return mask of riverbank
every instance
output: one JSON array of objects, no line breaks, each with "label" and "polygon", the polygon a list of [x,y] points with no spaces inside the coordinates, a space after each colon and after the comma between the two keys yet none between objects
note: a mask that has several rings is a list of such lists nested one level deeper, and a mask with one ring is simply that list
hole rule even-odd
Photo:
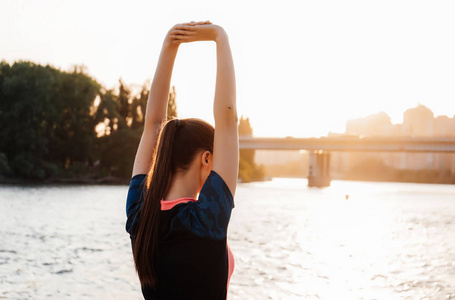
[{"label": "riverbank", "polygon": [[344,180],[367,181],[378,182],[419,183],[450,184],[455,184],[455,174],[451,174],[450,172],[443,173],[438,171],[432,170],[408,170],[406,169],[402,170],[390,168],[382,170],[376,170],[372,169],[371,171],[359,172],[352,171],[348,173],[341,178]]},{"label": "riverbank", "polygon": [[[425,170],[413,171],[409,170],[396,171],[392,172],[364,173],[353,173],[335,176],[331,179],[349,181],[382,182],[409,183],[438,184],[455,184],[455,175],[447,174],[441,174]],[[69,185],[128,185],[131,178],[123,178],[112,176],[97,177],[91,176],[63,177],[55,177],[44,179],[33,179],[9,178],[0,176],[0,184],[13,185]],[[306,176],[293,174],[294,175],[272,176],[265,176],[260,179],[245,181],[239,178],[239,182],[242,183],[269,181],[273,178],[306,178]]]},{"label": "riverbank", "polygon": [[130,180],[131,179],[127,179],[111,176],[102,177],[96,178],[90,177],[85,177],[63,178],[58,178],[36,179],[32,179],[12,178],[0,177],[0,184],[9,185],[58,185],[115,185],[128,185]]}]

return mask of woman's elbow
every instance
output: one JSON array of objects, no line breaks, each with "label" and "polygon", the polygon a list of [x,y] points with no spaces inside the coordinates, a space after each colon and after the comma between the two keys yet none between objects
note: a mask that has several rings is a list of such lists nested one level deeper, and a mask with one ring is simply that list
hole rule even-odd
[{"label": "woman's elbow", "polygon": [[227,105],[225,106],[214,109],[214,114],[215,122],[218,123],[223,122],[221,123],[230,124],[237,124],[238,122],[237,110],[236,107]]}]

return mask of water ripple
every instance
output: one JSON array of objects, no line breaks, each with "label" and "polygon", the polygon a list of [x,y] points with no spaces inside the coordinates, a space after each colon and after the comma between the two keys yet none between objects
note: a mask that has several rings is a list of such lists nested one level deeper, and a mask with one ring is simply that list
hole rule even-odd
[{"label": "water ripple", "polygon": [[[229,243],[236,260],[236,268],[230,284],[229,299],[434,299],[455,300],[455,199],[455,190],[452,186],[345,182],[334,181],[332,187],[320,190],[307,188],[305,179],[282,179],[263,183],[241,184],[238,188],[229,231]],[[14,187],[2,186],[0,192],[0,299],[141,299],[141,293],[131,254],[130,240],[124,229],[124,206],[127,186]],[[346,193],[350,195],[349,201],[344,200]]]}]

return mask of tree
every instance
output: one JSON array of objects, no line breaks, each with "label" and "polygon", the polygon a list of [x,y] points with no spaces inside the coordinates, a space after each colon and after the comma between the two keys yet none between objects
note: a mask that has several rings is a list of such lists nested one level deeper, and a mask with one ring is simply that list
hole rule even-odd
[{"label": "tree", "polygon": [[122,129],[128,127],[126,126],[131,126],[132,120],[132,105],[130,101],[131,95],[130,97],[131,92],[128,87],[127,88],[121,79],[119,81],[119,91],[116,101],[117,99],[118,105],[118,112],[119,120],[118,124]]},{"label": "tree", "polygon": [[75,163],[80,163],[88,166],[93,162],[96,139],[96,134],[93,129],[96,124],[95,116],[91,114],[93,103],[99,93],[100,85],[90,77],[79,69],[75,69],[72,73],[61,72],[60,77],[59,94],[52,106],[59,112],[54,124],[53,136],[49,136],[49,155],[45,156],[48,161],[58,159],[58,164],[67,168]]},{"label": "tree", "polygon": [[147,87],[148,86],[144,84],[139,94],[140,95],[135,96],[132,102],[132,106],[131,110],[132,114],[132,121],[131,128],[133,129],[137,129],[143,127],[146,108],[147,103],[149,95],[149,91]]},{"label": "tree", "polygon": [[[265,176],[265,170],[263,165],[256,165],[255,160],[255,150],[251,149],[241,149],[239,152],[239,178],[244,182],[248,182],[258,180],[262,180]],[[249,118],[244,118],[242,115],[239,121],[239,135],[242,136],[252,137],[253,133],[253,130],[250,123]]]},{"label": "tree", "polygon": [[90,114],[91,106],[101,86],[89,76],[83,72],[82,68],[76,68],[71,72],[63,72],[48,65],[44,66],[38,65],[31,62],[21,61],[10,65],[5,62],[0,63],[0,129],[0,150],[6,157],[11,176],[26,178],[43,178],[55,175],[58,169],[74,162],[88,163],[93,152],[96,137],[93,131],[94,119]]},{"label": "tree", "polygon": [[100,94],[100,102],[95,113],[97,124],[102,126],[98,130],[97,148],[96,155],[99,162],[100,173],[109,176],[115,176],[123,178],[128,178],[131,174],[129,171],[132,166],[135,153],[135,148],[140,138],[133,134],[128,124],[128,118],[131,118],[130,126],[132,126],[134,121],[132,110],[133,105],[129,100],[130,93],[121,80],[118,94],[113,90],[108,90]]},{"label": "tree", "polygon": [[102,170],[105,175],[109,175],[125,179],[130,179],[134,160],[136,152],[141,136],[142,130],[133,130],[125,128],[122,128],[109,135],[100,138],[100,165]]},{"label": "tree", "polygon": [[100,87],[98,83],[76,67],[72,73],[63,72],[48,65],[44,66],[38,65],[31,62],[21,61],[10,65],[5,62],[0,63],[0,129],[0,152],[4,153],[7,159],[12,176],[27,178],[43,178],[53,175],[59,167],[63,166],[69,161],[86,161],[92,150],[96,136],[92,132],[93,120],[89,114],[92,103]]},{"label": "tree", "polygon": [[177,110],[176,99],[176,95],[175,86],[172,86],[171,90],[169,93],[169,98],[167,108],[167,120],[174,119],[172,118],[177,118],[178,115]]},{"label": "tree", "polygon": [[[115,95],[114,91],[110,90],[102,94],[96,115],[96,120],[100,123],[104,124],[104,129],[98,141],[98,152],[100,167],[103,173],[122,178],[130,178],[135,155],[141,136],[143,130],[146,107],[149,95],[148,88],[144,85],[140,93],[131,99],[130,91],[120,79],[119,95]],[[176,94],[174,86],[169,93],[168,110],[168,119],[177,117]]]},{"label": "tree", "polygon": [[[145,85],[138,95],[132,96],[130,88],[120,79],[118,90],[106,90],[85,72],[85,68],[76,66],[71,72],[62,71],[48,65],[44,66],[25,61],[18,62],[11,65],[2,60],[0,67],[0,177],[8,176],[25,179],[44,179],[50,177],[83,177],[116,176],[120,178],[129,179],[137,147],[143,130],[144,120],[149,91]],[[177,110],[175,86],[169,92],[168,118],[177,118]]]},{"label": "tree", "polygon": [[43,156],[47,153],[48,139],[39,138],[48,130],[56,117],[56,111],[50,104],[58,92],[58,74],[53,69],[32,64],[28,62],[18,62],[11,66],[5,62],[1,63],[1,76],[0,109],[1,113],[0,124],[0,149],[6,156],[13,174],[28,177],[36,177],[41,178],[45,176],[45,171],[43,167]]},{"label": "tree", "polygon": [[[139,94],[135,96],[131,102],[130,110],[131,114],[130,113],[131,119],[131,128],[135,129],[143,127],[147,103],[149,95],[149,91],[147,85],[143,85],[143,86]],[[176,95],[175,86],[173,86],[169,93],[169,98],[167,108],[167,120],[169,120],[177,117],[177,112]]]},{"label": "tree", "polygon": [[0,176],[9,174],[11,170],[9,166],[7,158],[5,154],[0,152]]}]

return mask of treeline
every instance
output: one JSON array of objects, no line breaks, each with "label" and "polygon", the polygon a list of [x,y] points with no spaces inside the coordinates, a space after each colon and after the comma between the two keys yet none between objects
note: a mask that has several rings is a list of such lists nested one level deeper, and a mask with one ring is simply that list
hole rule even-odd
[{"label": "treeline", "polygon": [[[106,89],[84,71],[84,67],[76,67],[69,72],[25,61],[17,62],[11,65],[4,61],[0,65],[0,181],[7,182],[37,181],[46,182],[126,183],[130,178],[134,159],[143,129],[144,115],[149,91],[146,85],[135,95],[120,79],[118,90]],[[254,164],[254,150],[242,150],[240,154],[240,178],[246,182],[259,179],[263,174],[262,169]],[[168,119],[177,115],[175,87],[169,92]],[[252,129],[248,119],[241,118],[239,126],[240,133],[252,134]]]},{"label": "treeline", "polygon": [[[82,67],[76,67],[70,73],[48,66],[44,66],[24,61],[15,63],[11,65],[3,61],[0,65],[0,177],[4,179],[93,182],[106,181],[121,181],[130,177],[132,165],[143,127],[143,117],[148,97],[148,90],[145,85],[137,95],[132,94],[130,90],[121,80],[118,90],[106,89],[88,75]],[[171,94],[169,114],[175,114],[175,92]]]},{"label": "treeline", "polygon": [[[265,176],[265,167],[262,165],[257,165],[255,162],[255,150],[251,149],[241,149],[239,155],[239,178],[244,182],[259,181],[264,180]],[[243,136],[247,136],[251,137],[253,134],[253,130],[250,123],[249,118],[243,118],[243,115],[239,121],[239,135]]]}]

